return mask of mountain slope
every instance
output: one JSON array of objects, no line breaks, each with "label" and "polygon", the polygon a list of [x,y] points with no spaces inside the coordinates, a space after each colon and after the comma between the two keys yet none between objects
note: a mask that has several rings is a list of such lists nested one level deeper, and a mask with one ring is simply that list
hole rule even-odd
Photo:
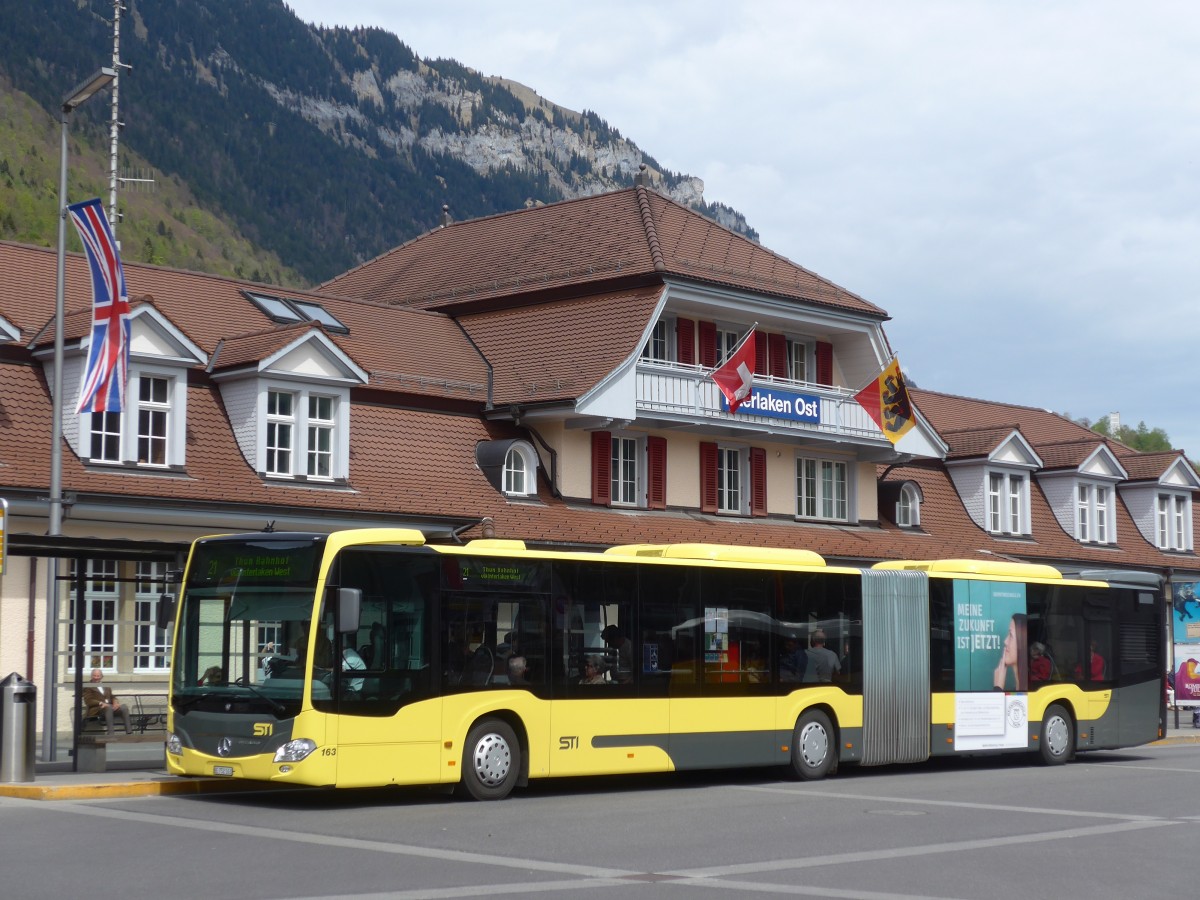
[{"label": "mountain slope", "polygon": [[[322,281],[438,225],[444,205],[457,220],[628,186],[642,162],[659,174],[659,189],[749,237],[757,237],[735,210],[704,203],[700,180],[665,171],[593,112],[576,113],[553,105],[529,89],[498,78],[487,78],[452,60],[421,61],[400,39],[379,29],[318,28],[301,22],[280,0],[159,0],[131,4],[122,19],[122,59],[134,68],[121,78],[122,148],[190,187],[198,205],[227,220],[256,246],[274,255],[308,281]],[[111,57],[111,0],[41,0],[36,6],[20,0],[0,0],[0,70],[46,109],[55,112],[63,94]],[[78,111],[72,131],[106,119],[106,103],[94,101]]]}]

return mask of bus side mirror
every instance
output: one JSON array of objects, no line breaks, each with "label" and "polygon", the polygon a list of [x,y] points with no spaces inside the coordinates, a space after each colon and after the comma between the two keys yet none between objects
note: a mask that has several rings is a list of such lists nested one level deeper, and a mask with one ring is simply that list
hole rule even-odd
[{"label": "bus side mirror", "polygon": [[337,630],[339,634],[355,633],[359,628],[361,612],[362,590],[355,588],[339,588],[337,599]]},{"label": "bus side mirror", "polygon": [[176,595],[168,592],[163,592],[160,596],[157,606],[156,617],[156,625],[159,630],[170,630],[173,628],[176,612]]}]

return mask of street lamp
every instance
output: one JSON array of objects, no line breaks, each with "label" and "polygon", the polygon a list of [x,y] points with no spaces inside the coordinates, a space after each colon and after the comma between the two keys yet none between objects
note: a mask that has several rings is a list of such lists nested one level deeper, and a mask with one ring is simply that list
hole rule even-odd
[{"label": "street lamp", "polygon": [[[56,286],[52,387],[52,439],[50,466],[49,505],[49,536],[61,536],[63,516],[62,463],[63,399],[62,375],[64,347],[65,230],[67,214],[68,126],[71,113],[117,78],[114,68],[103,67],[64,96],[61,107],[61,134]],[[53,688],[57,677],[57,557],[49,559],[47,634],[44,672],[47,683],[45,692],[43,736],[43,759],[48,761],[54,759],[56,738],[55,692]]]}]

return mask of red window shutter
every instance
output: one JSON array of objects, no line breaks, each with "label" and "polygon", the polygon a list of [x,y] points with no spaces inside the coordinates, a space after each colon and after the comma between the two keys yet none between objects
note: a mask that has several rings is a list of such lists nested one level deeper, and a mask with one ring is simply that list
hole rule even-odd
[{"label": "red window shutter", "polygon": [[611,432],[607,431],[597,431],[592,433],[592,503],[607,506],[611,504],[611,457],[612,453]]},{"label": "red window shutter", "polygon": [[647,506],[651,509],[666,509],[665,499],[666,459],[666,438],[650,435],[647,439],[647,481],[648,487]]},{"label": "red window shutter", "polygon": [[768,335],[764,332],[760,330],[755,330],[755,374],[777,374],[769,369],[768,341]]},{"label": "red window shutter", "polygon": [[689,365],[695,365],[695,321],[688,319],[681,318],[676,321],[677,353],[677,361],[682,364]]},{"label": "red window shutter", "polygon": [[767,516],[766,485],[766,451],[762,448],[750,448],[749,454],[751,487],[750,494],[750,511],[752,516]]},{"label": "red window shutter", "polygon": [[715,514],[717,510],[717,489],[718,483],[717,444],[709,442],[703,442],[699,444],[700,456],[700,496],[701,512]]},{"label": "red window shutter", "polygon": [[776,377],[786,377],[790,375],[788,368],[787,340],[784,335],[772,333],[768,337],[769,374]]},{"label": "red window shutter", "polygon": [[825,342],[816,342],[816,354],[817,384],[832,385],[833,377],[833,361],[832,344]]},{"label": "red window shutter", "polygon": [[699,335],[699,361],[702,366],[709,368],[716,367],[718,360],[716,337],[716,327],[714,322],[699,321],[698,325]]}]

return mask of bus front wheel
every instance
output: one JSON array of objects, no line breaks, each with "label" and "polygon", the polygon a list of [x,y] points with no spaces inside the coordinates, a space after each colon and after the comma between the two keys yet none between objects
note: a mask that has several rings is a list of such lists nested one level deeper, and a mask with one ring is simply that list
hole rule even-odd
[{"label": "bus front wheel", "polygon": [[462,763],[461,792],[475,800],[498,800],[507,797],[514,787],[520,775],[521,763],[521,749],[515,733],[509,724],[499,719],[485,719],[475,724],[467,736]]},{"label": "bus front wheel", "polygon": [[802,780],[820,780],[832,772],[836,761],[836,741],[834,731],[828,716],[820,710],[810,710],[801,715],[794,730],[791,749],[791,763],[794,773]]},{"label": "bus front wheel", "polygon": [[1064,707],[1058,704],[1053,704],[1047,708],[1043,717],[1039,742],[1039,751],[1042,762],[1047,765],[1057,765],[1065,763],[1071,757],[1073,728],[1071,716]]}]

